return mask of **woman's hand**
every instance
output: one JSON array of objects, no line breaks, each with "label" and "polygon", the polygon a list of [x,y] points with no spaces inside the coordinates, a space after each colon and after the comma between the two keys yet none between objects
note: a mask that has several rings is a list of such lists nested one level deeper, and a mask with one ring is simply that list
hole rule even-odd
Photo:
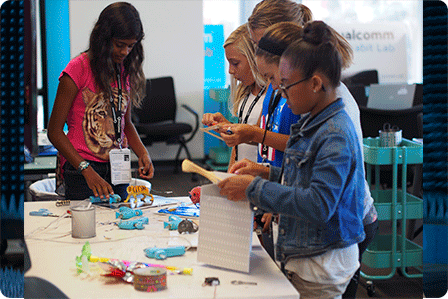
[{"label": "woman's hand", "polygon": [[146,154],[139,157],[138,163],[139,167],[138,172],[139,170],[139,176],[144,179],[148,179],[146,180],[153,178],[154,174],[154,168],[151,160],[148,154]]},{"label": "woman's hand", "polygon": [[102,200],[105,196],[108,200],[110,196],[110,195],[114,194],[114,192],[112,186],[108,183],[90,166],[83,170],[82,172],[82,176],[83,175],[90,189],[92,190],[95,197],[99,196]]},{"label": "woman's hand", "polygon": [[221,188],[220,193],[221,195],[226,196],[228,200],[235,201],[240,201],[246,199],[245,192],[247,188],[254,178],[253,176],[249,175],[236,175],[238,176],[233,176],[223,180],[219,182],[217,186]]},{"label": "woman's hand", "polygon": [[232,165],[228,172],[237,174],[241,175],[248,174],[255,177],[255,176],[259,176],[265,179],[269,179],[269,167],[256,163],[247,159],[242,159],[244,160],[239,161]]},{"label": "woman's hand", "polygon": [[220,124],[220,130],[218,131],[225,142],[227,146],[232,147],[242,143],[249,143],[253,141],[253,134],[252,125],[244,124]]},{"label": "woman's hand", "polygon": [[218,113],[206,113],[203,115],[202,122],[203,125],[210,126],[215,125],[219,123],[229,124],[230,123],[221,113],[217,112]]}]

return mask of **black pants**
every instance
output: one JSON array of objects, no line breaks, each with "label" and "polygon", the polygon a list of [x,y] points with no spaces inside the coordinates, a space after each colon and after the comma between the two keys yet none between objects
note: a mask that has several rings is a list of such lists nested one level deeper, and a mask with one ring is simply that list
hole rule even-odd
[{"label": "black pants", "polygon": [[[361,263],[362,259],[362,255],[374,238],[378,230],[378,220],[376,220],[372,223],[364,226],[364,231],[366,236],[362,243],[358,243],[359,253],[359,262]],[[358,285],[359,283],[360,269],[359,267],[353,276],[343,295],[342,294],[342,298],[355,298],[356,296]]]},{"label": "black pants", "polygon": [[[94,196],[93,191],[89,187],[83,175],[78,172],[68,161],[64,165],[64,172],[63,174],[65,186],[65,198],[69,200],[83,200],[90,197],[90,196]],[[88,161],[93,169],[104,179],[113,187],[114,193],[119,195],[123,201],[127,196],[127,190],[128,184],[112,185],[111,178],[110,163],[106,162],[106,163],[92,161]]]}]

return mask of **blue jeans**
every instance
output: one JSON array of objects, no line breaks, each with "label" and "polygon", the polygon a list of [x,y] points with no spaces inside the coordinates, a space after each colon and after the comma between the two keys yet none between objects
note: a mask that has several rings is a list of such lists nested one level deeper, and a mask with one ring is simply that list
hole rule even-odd
[{"label": "blue jeans", "polygon": [[[83,175],[81,174],[67,161],[63,166],[64,172],[63,174],[65,186],[65,198],[69,200],[83,200],[90,197],[90,196],[94,196],[93,191],[89,187]],[[111,181],[110,164],[109,162],[102,162],[88,161],[93,169],[104,179],[113,187],[114,193],[119,195],[123,201],[128,196],[127,190],[128,184],[112,185]]]}]

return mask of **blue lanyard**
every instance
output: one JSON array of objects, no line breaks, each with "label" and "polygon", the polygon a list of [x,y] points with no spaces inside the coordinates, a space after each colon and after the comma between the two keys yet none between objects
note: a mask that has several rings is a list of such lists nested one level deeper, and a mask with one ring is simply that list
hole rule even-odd
[{"label": "blue lanyard", "polygon": [[272,128],[273,119],[272,117],[277,106],[281,98],[281,93],[278,93],[274,94],[274,90],[271,95],[271,98],[268,106],[268,110],[267,119],[265,125],[265,129],[263,137],[261,144],[261,148],[262,164],[266,161],[268,153],[268,146],[264,144],[265,139],[267,131],[270,131]]}]

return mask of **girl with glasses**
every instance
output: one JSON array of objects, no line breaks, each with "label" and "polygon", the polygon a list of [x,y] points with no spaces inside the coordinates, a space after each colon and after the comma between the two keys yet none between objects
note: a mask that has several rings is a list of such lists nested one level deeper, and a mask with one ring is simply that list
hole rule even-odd
[{"label": "girl with glasses", "polygon": [[[291,88],[297,84],[301,84],[301,80],[285,85],[281,84],[278,75],[278,69],[280,58],[279,54],[283,53],[287,46],[299,38],[302,31],[301,26],[291,22],[282,22],[270,26],[264,33],[259,42],[256,52],[256,58],[257,65],[263,75],[267,77],[272,77],[271,81],[274,88],[280,90],[278,95],[282,94],[284,98],[287,98]],[[363,218],[364,230],[366,234],[365,240],[359,244],[359,262],[361,262],[363,253],[376,235],[378,228],[377,211],[376,211],[367,181],[365,179],[365,189]],[[342,98],[345,105],[345,109],[354,124],[361,148],[363,139],[359,115],[359,109],[356,102],[342,81],[336,89],[337,96]],[[340,54],[342,61],[342,68],[348,68],[352,61],[352,52],[350,46],[345,39],[330,27],[329,29],[334,37],[336,48]],[[342,298],[355,298],[359,281],[360,268],[358,269],[352,279]],[[268,226],[271,218],[271,214],[265,214],[262,220]]]}]

